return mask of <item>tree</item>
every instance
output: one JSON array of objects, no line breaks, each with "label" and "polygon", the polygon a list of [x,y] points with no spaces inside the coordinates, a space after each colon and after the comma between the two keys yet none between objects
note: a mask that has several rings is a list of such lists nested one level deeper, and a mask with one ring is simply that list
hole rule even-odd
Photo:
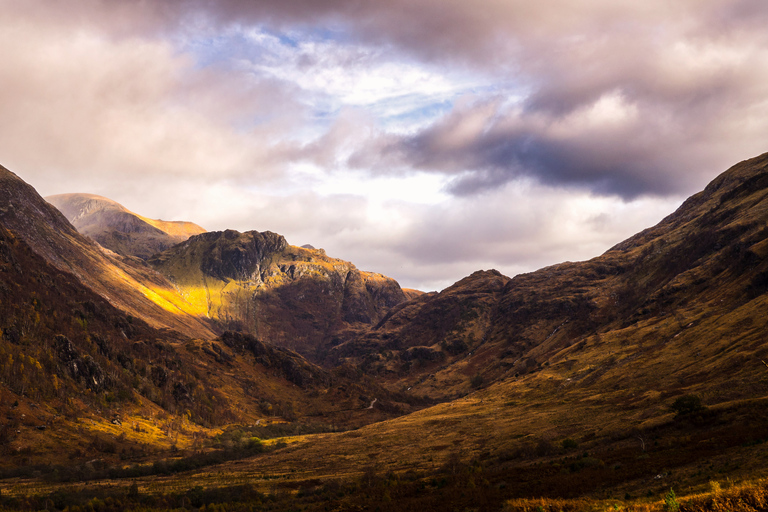
[{"label": "tree", "polygon": [[679,512],[680,505],[677,499],[673,489],[670,489],[669,493],[666,494],[664,498],[665,506],[665,510],[669,512]]}]

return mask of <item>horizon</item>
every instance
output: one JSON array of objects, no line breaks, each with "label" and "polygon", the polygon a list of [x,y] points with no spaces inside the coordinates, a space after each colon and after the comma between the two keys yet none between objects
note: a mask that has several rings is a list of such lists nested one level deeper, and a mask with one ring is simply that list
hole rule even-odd
[{"label": "horizon", "polygon": [[561,262],[589,260],[644,228],[654,225],[733,164],[763,153],[768,116],[764,22],[768,20],[768,8],[757,2],[684,1],[671,6],[661,0],[630,6],[562,1],[543,7],[522,2],[466,4],[433,0],[361,6],[347,0],[323,3],[223,1],[213,7],[190,0],[162,2],[79,0],[62,5],[41,0],[21,3],[1,0],[0,38],[8,52],[0,77],[0,107],[5,114],[0,145],[2,163],[44,195],[91,192],[108,198],[145,217],[193,222],[208,230],[271,231],[284,235],[290,244],[322,247],[331,256],[396,279],[403,287],[439,291],[477,270],[493,268],[510,277]]}]

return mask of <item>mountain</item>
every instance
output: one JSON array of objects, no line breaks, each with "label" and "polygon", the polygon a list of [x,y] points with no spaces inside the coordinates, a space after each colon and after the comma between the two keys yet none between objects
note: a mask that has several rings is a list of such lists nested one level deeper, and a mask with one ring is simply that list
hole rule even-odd
[{"label": "mountain", "polygon": [[135,256],[145,260],[154,254],[165,250],[196,235],[206,231],[192,222],[166,221],[150,219],[130,211],[115,201],[97,195],[77,193],[48,196],[46,200],[60,210],[79,232],[94,240],[102,246],[124,256]]},{"label": "mountain", "polygon": [[[328,355],[404,392],[451,399],[421,411],[347,433],[313,438],[267,461],[256,458],[230,470],[234,475],[273,474],[270,468],[302,468],[294,485],[335,472],[357,475],[358,480],[343,489],[349,494],[326,492],[321,484],[310,488],[335,509],[430,510],[473,508],[483,510],[670,510],[661,500],[674,489],[684,510],[758,510],[763,508],[765,463],[768,458],[768,379],[767,375],[768,289],[768,157],[768,153],[733,166],[657,225],[634,236],[587,262],[568,262],[510,278],[495,271],[479,271],[438,293],[425,294],[394,307],[373,328],[351,332]],[[313,507],[309,497],[291,506]]]},{"label": "mountain", "polygon": [[[181,416],[199,427],[176,432],[175,441],[187,443],[203,428],[232,423],[253,423],[276,414],[294,421],[301,418],[310,425],[320,422],[354,426],[388,417],[387,412],[366,410],[374,396],[401,412],[411,407],[400,403],[387,391],[356,376],[323,370],[290,351],[266,345],[250,335],[228,332],[213,340],[191,339],[170,329],[155,329],[142,320],[120,311],[84,285],[72,274],[58,270],[37,254],[21,235],[0,225],[0,411],[5,421],[0,425],[0,451],[7,462],[40,461],[48,462],[100,452],[91,448],[78,456],[81,443],[104,443],[108,450],[100,455],[113,458],[115,441],[108,433],[123,424],[144,425],[139,429],[116,429],[125,433],[118,444],[129,450],[166,449],[175,439],[157,435],[163,424],[177,424]],[[34,445],[34,452],[15,449]],[[85,427],[78,418],[89,417]],[[158,422],[148,421],[157,414]]]},{"label": "mountain", "polygon": [[78,230],[103,246],[122,255],[142,258],[173,286],[174,294],[167,292],[162,296],[169,298],[186,313],[212,321],[217,330],[236,329],[250,332],[276,345],[295,350],[321,363],[331,344],[338,341],[337,334],[352,328],[364,328],[376,323],[394,306],[420,294],[417,290],[402,290],[396,281],[380,274],[358,270],[352,263],[326,256],[325,250],[306,245],[301,247],[290,246],[283,236],[274,233],[253,231],[242,233],[233,230],[207,233],[196,224],[155,221],[131,212],[112,200],[88,194],[64,194],[45,198],[64,214]]},{"label": "mountain", "polygon": [[194,305],[199,314],[217,320],[222,326],[248,331],[279,346],[286,347],[319,361],[339,331],[355,326],[364,328],[376,323],[394,306],[406,301],[406,295],[395,280],[376,273],[360,271],[351,263],[326,256],[324,249],[310,249],[289,245],[283,236],[270,232],[250,232],[227,231],[200,234],[149,259],[148,263],[175,285],[185,299]]},{"label": "mountain", "polygon": [[[737,373],[748,373],[750,382],[759,378],[764,370],[759,360],[768,356],[768,347],[761,346],[762,318],[759,312],[768,289],[768,191],[768,154],[736,165],[654,227],[641,232],[592,260],[576,263],[567,262],[509,279],[494,271],[476,273],[437,294],[428,294],[396,307],[372,329],[335,346],[331,354],[334,361],[361,365],[367,372],[389,378],[399,384],[438,397],[458,396],[472,390],[472,381],[485,384],[546,369],[548,364],[576,368],[582,352],[595,345],[606,356],[585,366],[591,379],[618,371],[631,361],[633,368],[663,364],[671,369],[681,365],[679,378],[687,378],[689,383],[720,385],[710,372],[726,358]],[[731,347],[725,357],[712,354],[712,347],[723,346],[729,336],[753,348]],[[659,376],[650,371],[625,384],[632,387],[657,383]],[[665,363],[670,346],[683,351]],[[617,381],[624,382],[627,378],[616,375]]]}]

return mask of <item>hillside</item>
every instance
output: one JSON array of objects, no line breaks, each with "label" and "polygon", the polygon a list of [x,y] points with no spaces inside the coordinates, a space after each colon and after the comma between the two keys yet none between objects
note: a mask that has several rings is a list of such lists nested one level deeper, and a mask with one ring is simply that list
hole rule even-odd
[{"label": "hillside", "polygon": [[[344,499],[324,493],[337,509],[375,507],[387,510],[476,507],[498,511],[507,500],[509,510],[607,509],[662,510],[661,498],[672,488],[681,496],[699,494],[697,503],[714,503],[733,483],[768,478],[767,420],[768,382],[765,309],[768,305],[768,154],[735,165],[658,224],[589,261],[558,265],[509,279],[495,271],[477,272],[440,293],[424,295],[397,306],[370,330],[353,334],[334,349],[336,361],[355,365],[404,391],[458,399],[350,433],[316,435],[285,452],[251,460],[246,465],[221,467],[221,472],[269,476],[275,468],[295,470],[294,484],[321,493],[330,480],[341,473],[368,486]],[[762,495],[757,486],[750,500]],[[760,510],[739,505],[731,509]],[[260,489],[268,480],[255,480]],[[310,499],[301,502],[313,510]]]},{"label": "hillside", "polygon": [[44,199],[58,208],[79,232],[94,240],[102,246],[124,256],[135,256],[145,260],[154,254],[165,250],[195,235],[205,232],[203,228],[191,222],[169,221],[150,219],[130,211],[115,201],[100,196],[89,194],[75,193],[49,196]]},{"label": "hillside", "polygon": [[[721,343],[724,333],[753,340],[755,352],[747,356],[754,379],[762,369],[759,360],[765,356],[757,340],[761,331],[759,310],[767,287],[768,215],[766,155],[734,166],[657,225],[614,247],[601,256],[581,263],[565,263],[509,279],[494,271],[475,273],[440,293],[421,296],[394,309],[374,329],[352,337],[332,350],[333,361],[360,364],[368,371],[432,396],[458,396],[469,391],[472,377],[477,385],[542,370],[547,365],[557,364],[575,368],[582,352],[593,345],[609,354],[602,363],[585,365],[593,379],[613,368],[623,368],[623,357],[661,364],[669,339],[702,340],[675,357],[686,360],[684,374],[695,382],[713,377],[707,367],[724,363],[723,358],[699,359]],[[628,385],[649,385],[658,377],[648,374]],[[729,365],[740,368],[735,359]]]},{"label": "hillside", "polygon": [[176,292],[171,284],[160,275],[144,265],[105,250],[79,233],[57,209],[41,198],[34,189],[5,168],[0,167],[0,225],[21,237],[31,249],[60,271],[71,273],[85,285],[118,308],[135,317],[142,318],[154,327],[169,327],[190,336],[214,337],[209,322],[191,313],[189,306]]},{"label": "hillside", "polygon": [[234,328],[250,332],[276,345],[297,351],[319,362],[338,332],[351,326],[366,328],[378,322],[392,307],[405,301],[406,296],[396,281],[383,275],[359,270],[351,263],[327,256],[323,249],[308,249],[289,245],[283,236],[270,232],[249,231],[244,233],[230,230],[198,235],[150,259],[148,263],[176,286],[180,293],[200,314],[217,321],[226,328]]}]

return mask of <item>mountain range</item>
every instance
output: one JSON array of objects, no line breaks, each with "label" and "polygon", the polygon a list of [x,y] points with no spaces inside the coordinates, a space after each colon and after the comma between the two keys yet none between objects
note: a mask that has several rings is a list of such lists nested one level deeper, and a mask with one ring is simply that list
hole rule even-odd
[{"label": "mountain range", "polygon": [[[764,476],[768,380],[765,310],[768,300],[768,160],[768,153],[733,166],[659,223],[586,262],[568,262],[510,278],[494,270],[477,271],[438,293],[403,291],[395,280],[325,255],[324,250],[293,246],[273,232],[205,232],[195,224],[151,221],[99,196],[71,194],[49,198],[61,213],[7,169],[0,168],[1,413],[7,420],[0,435],[7,468],[23,468],[49,460],[103,459],[105,466],[116,467],[120,457],[154,461],[168,450],[211,449],[216,429],[254,434],[326,432],[284,439],[288,447],[218,466],[217,472],[248,477],[260,489],[272,488],[271,477],[280,474],[292,499],[312,510],[311,496],[338,485],[351,491],[326,495],[341,510],[381,503],[393,510],[451,505],[489,509],[544,506],[521,500],[542,496],[567,499],[658,501],[666,488],[693,495],[711,488],[714,480],[744,481]],[[209,468],[193,474],[207,487],[222,487]]]}]

